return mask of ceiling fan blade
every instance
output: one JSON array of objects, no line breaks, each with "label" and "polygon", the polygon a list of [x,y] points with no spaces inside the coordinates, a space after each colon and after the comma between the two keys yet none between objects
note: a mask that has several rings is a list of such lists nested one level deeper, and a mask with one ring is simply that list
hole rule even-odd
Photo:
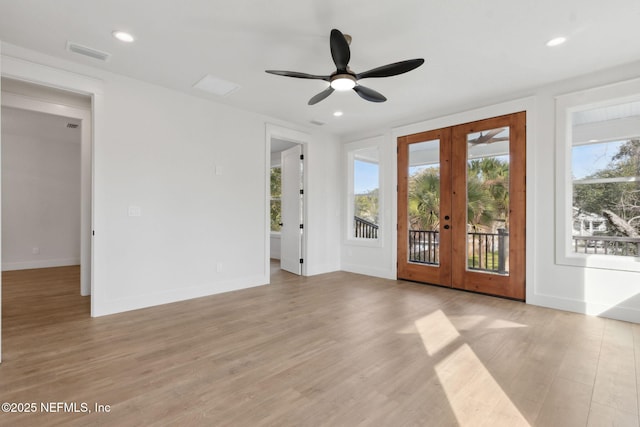
[{"label": "ceiling fan blade", "polygon": [[334,90],[330,85],[327,89],[319,93],[313,97],[308,101],[308,105],[313,105],[321,101],[326,98],[332,93],[334,92]]},{"label": "ceiling fan blade", "polygon": [[315,75],[299,72],[290,71],[274,70],[265,70],[266,72],[271,74],[289,77],[299,78],[306,79],[313,79],[329,81],[331,76],[325,76]]},{"label": "ceiling fan blade", "polygon": [[348,64],[350,60],[350,51],[349,44],[341,31],[332,28],[330,36],[330,47],[333,60],[339,73],[346,73]]},{"label": "ceiling fan blade", "polygon": [[373,102],[383,102],[387,100],[383,95],[378,92],[374,90],[360,85],[356,85],[353,89],[360,97],[366,100]]},{"label": "ceiling fan blade", "polygon": [[501,141],[509,139],[507,138],[494,138],[499,134],[505,129],[495,129],[490,131],[486,134],[483,135],[482,133],[475,139],[467,142],[470,144],[475,145]]},{"label": "ceiling fan blade", "polygon": [[356,79],[379,77],[389,77],[405,73],[414,69],[420,66],[424,63],[424,59],[420,58],[418,59],[414,59],[402,61],[382,66],[356,75]]}]

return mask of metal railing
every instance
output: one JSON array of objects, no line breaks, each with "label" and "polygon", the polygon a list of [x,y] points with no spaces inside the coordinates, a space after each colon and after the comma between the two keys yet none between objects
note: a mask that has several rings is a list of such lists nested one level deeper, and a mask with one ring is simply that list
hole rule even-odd
[{"label": "metal railing", "polygon": [[472,255],[468,261],[468,269],[475,270],[489,271],[501,274],[507,273],[508,266],[506,264],[506,258],[508,254],[508,232],[504,229],[497,229],[498,233],[480,233],[476,232],[468,233],[468,242]]},{"label": "metal railing", "polygon": [[379,226],[374,223],[354,215],[354,237],[359,238],[376,239],[378,236],[378,232]]},{"label": "metal railing", "polygon": [[415,230],[409,230],[409,252],[408,257],[410,262],[429,264],[435,265],[439,264],[439,231]]},{"label": "metal railing", "polygon": [[[505,229],[499,229],[497,233],[468,233],[467,249],[468,259],[468,269],[473,270],[486,271],[501,274],[508,274],[508,239],[509,235]],[[409,230],[409,239],[408,258],[409,262],[434,265],[439,265],[439,231]]]},{"label": "metal railing", "polygon": [[640,256],[640,238],[609,236],[573,236],[574,252],[578,253],[607,255],[620,256]]}]

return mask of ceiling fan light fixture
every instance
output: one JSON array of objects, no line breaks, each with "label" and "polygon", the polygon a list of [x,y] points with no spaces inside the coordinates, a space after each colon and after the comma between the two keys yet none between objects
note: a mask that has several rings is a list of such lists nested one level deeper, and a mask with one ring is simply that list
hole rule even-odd
[{"label": "ceiling fan light fixture", "polygon": [[348,74],[340,74],[335,76],[331,80],[330,85],[334,90],[339,91],[347,91],[353,89],[356,85],[356,78]]}]

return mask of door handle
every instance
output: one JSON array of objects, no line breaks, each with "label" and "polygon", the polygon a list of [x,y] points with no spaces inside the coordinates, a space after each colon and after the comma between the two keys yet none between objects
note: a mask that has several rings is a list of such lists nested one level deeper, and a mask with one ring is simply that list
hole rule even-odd
[{"label": "door handle", "polygon": [[447,231],[450,227],[448,224],[446,225],[444,225],[444,229],[447,229]]}]

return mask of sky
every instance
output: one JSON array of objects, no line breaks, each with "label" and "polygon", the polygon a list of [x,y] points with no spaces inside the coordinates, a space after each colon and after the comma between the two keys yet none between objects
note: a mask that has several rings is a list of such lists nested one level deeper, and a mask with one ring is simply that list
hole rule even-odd
[{"label": "sky", "polygon": [[374,189],[378,188],[379,183],[378,182],[379,167],[377,164],[356,160],[354,162],[354,190],[355,194],[362,194]]},{"label": "sky", "polygon": [[625,141],[613,141],[615,142],[597,143],[584,145],[574,146],[572,150],[572,172],[574,179],[583,179],[592,174],[607,167],[613,156],[617,154],[620,147]]}]

